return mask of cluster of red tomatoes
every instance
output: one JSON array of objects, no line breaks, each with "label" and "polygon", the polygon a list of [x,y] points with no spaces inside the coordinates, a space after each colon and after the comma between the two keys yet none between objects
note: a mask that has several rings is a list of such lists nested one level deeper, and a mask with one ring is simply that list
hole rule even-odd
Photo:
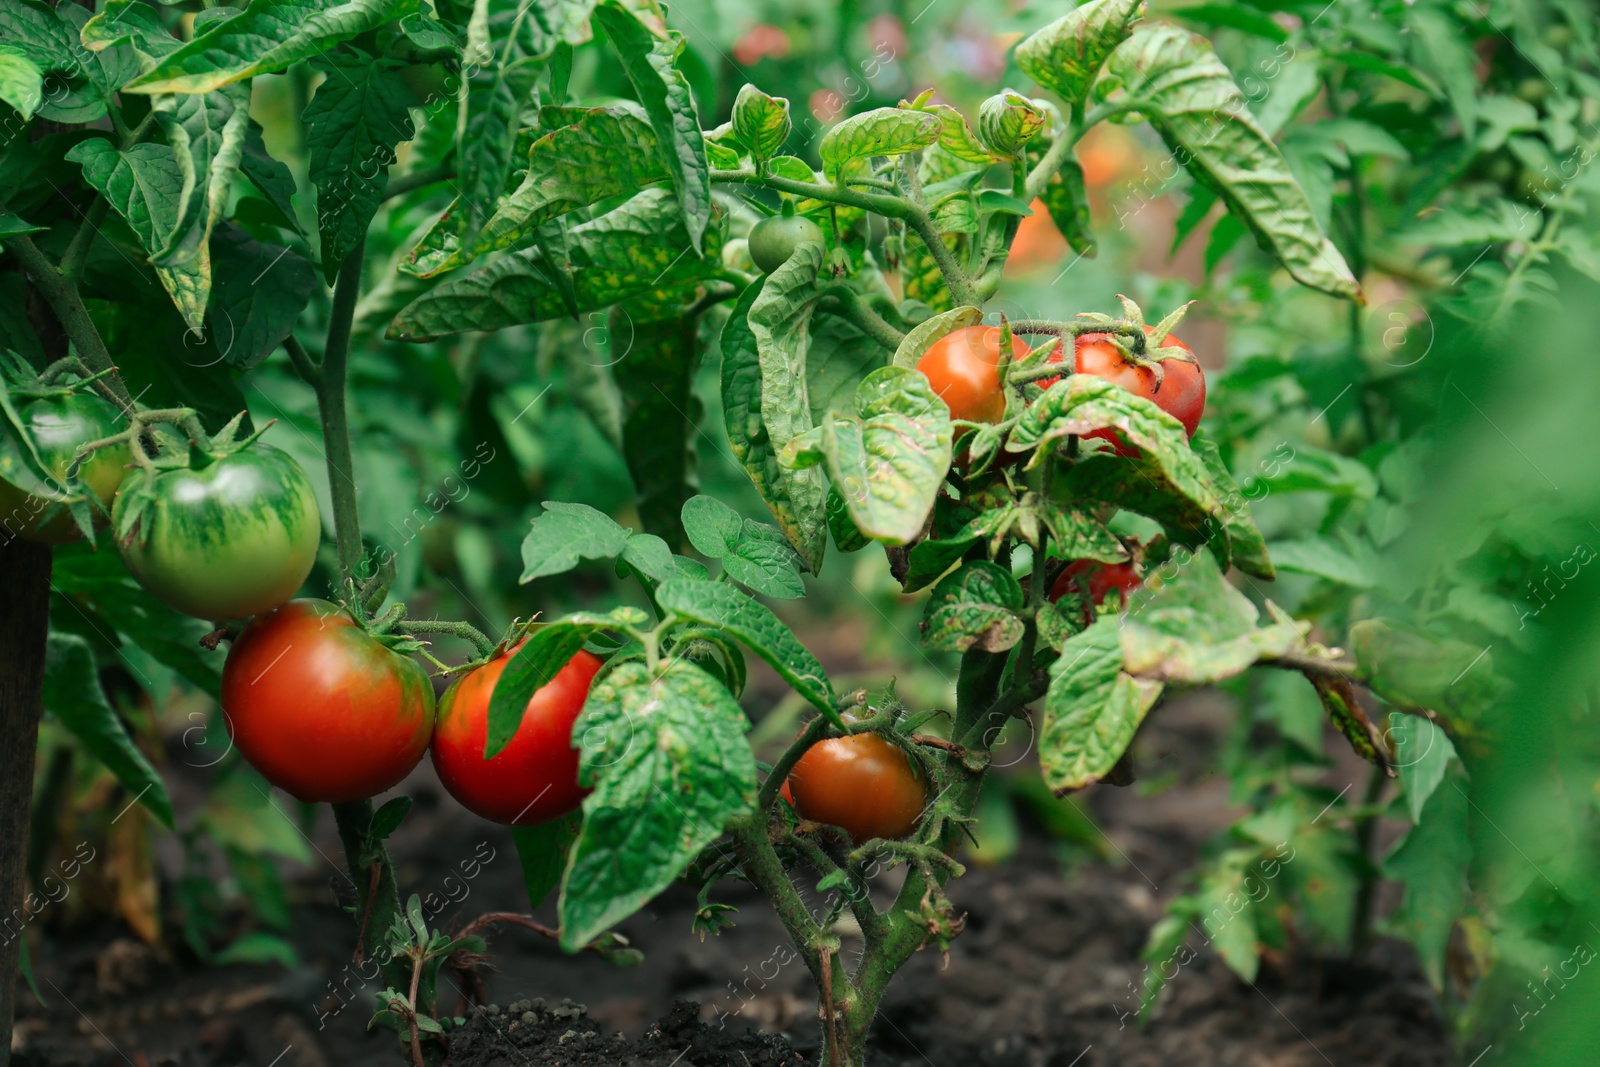
[{"label": "cluster of red tomatoes", "polygon": [[575,810],[584,795],[578,784],[578,753],[572,746],[572,728],[602,661],[580,650],[530,700],[518,730],[508,745],[491,759],[483,759],[490,699],[515,647],[500,652],[453,683],[436,706],[431,680],[420,664],[364,630],[342,609],[325,601],[300,598],[255,618],[233,644],[224,670],[222,698],[235,745],[266,779],[302,800],[340,802],[372,797],[397,785],[431,748],[433,763],[444,787],[469,810],[492,821],[515,825],[536,825]]},{"label": "cluster of red tomatoes", "polygon": [[[995,424],[1005,417],[1006,400],[999,372],[1001,329],[978,324],[954,331],[932,344],[916,364],[948,406],[952,419]],[[1161,361],[1160,373],[1146,362],[1130,359],[1107,333],[1084,333],[1074,340],[1074,372],[1103,378],[1147,400],[1177,419],[1190,437],[1196,432],[1205,406],[1206,382],[1199,363],[1171,357]],[[1056,580],[1049,595],[1053,602],[1073,591],[1099,605],[1114,588],[1125,597],[1141,583],[1135,563],[1105,564],[1089,560],[1072,561]],[[1106,441],[1118,455],[1135,456],[1139,453],[1112,429],[1099,429],[1084,436]],[[1031,352],[1025,341],[1012,337],[1013,359],[1021,359]],[[1180,339],[1169,335],[1163,344],[1192,352]],[[1064,363],[1064,355],[1058,351],[1047,358],[1050,363]],[[1048,390],[1059,378],[1045,378],[1037,383]]]}]

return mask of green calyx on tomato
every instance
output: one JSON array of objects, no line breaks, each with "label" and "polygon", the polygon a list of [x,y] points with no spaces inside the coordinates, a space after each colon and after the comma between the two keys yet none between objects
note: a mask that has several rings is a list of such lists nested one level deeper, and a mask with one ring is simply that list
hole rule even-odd
[{"label": "green calyx on tomato", "polygon": [[113,514],[119,549],[129,572],[159,599],[182,612],[211,621],[249,616],[282,604],[295,594],[312,569],[321,535],[319,511],[309,477],[289,454],[251,439],[231,450],[199,456],[192,448],[188,464],[158,470],[137,486],[125,486],[116,498]]},{"label": "green calyx on tomato", "polygon": [[20,406],[18,414],[24,432],[48,480],[41,480],[24,460],[19,442],[0,437],[0,535],[56,545],[81,539],[83,532],[71,511],[77,506],[99,511],[99,518],[105,516],[125,476],[131,453],[124,443],[93,451],[79,466],[74,478],[69,476],[79,448],[118,433],[118,413],[109,403],[86,391],[58,390]]},{"label": "green calyx on tomato", "polygon": [[360,627],[343,608],[320,599],[301,599],[287,602],[253,619],[232,644],[222,674],[222,706],[235,747],[267,781],[303,801],[344,802],[368,798],[394,787],[418,764],[433,734],[435,701],[432,683],[422,665],[395,651]]},{"label": "green calyx on tomato", "polygon": [[573,728],[602,660],[582,649],[530,697],[515,735],[493,758],[484,759],[490,703],[498,680],[521,642],[456,681],[441,699],[431,750],[432,762],[445,789],[467,809],[492,822],[526,827],[547,822],[577,809],[589,791],[579,785],[579,753],[573,744]]},{"label": "green calyx on tomato", "polygon": [[795,215],[792,201],[785,200],[782,214],[764,219],[753,226],[747,239],[749,255],[758,269],[764,274],[770,274],[785,263],[802,243],[825,244],[823,229],[809,219]]},{"label": "green calyx on tomato", "polygon": [[[1003,420],[1006,409],[1006,399],[999,372],[1001,328],[979,324],[957,329],[933,342],[918,360],[916,369],[927,377],[933,389],[947,404],[952,419],[992,424]],[[1021,360],[1029,354],[1030,347],[1018,337],[1012,336],[1012,360]]]},{"label": "green calyx on tomato", "polygon": [[784,786],[784,795],[803,819],[840,827],[857,843],[875,838],[900,839],[912,834],[928,801],[927,778],[918,774],[905,752],[878,734],[862,733],[820,741],[811,747],[794,766]]}]

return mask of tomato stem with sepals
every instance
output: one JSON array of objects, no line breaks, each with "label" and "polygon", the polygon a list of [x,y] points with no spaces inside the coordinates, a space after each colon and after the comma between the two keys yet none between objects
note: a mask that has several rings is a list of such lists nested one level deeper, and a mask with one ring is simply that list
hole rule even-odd
[{"label": "tomato stem with sepals", "polygon": [[711,172],[711,181],[756,185],[791,194],[859,208],[885,217],[903,220],[916,231],[939,267],[956,305],[976,305],[981,301],[972,279],[940,237],[927,209],[907,197],[886,193],[872,193],[837,185],[804,182],[772,175],[760,175],[748,170],[715,170]]},{"label": "tomato stem with sepals", "polygon": [[492,656],[497,646],[495,641],[468,623],[459,621],[445,620],[426,620],[404,619],[396,624],[396,628],[404,631],[409,634],[443,634],[460,638],[473,644],[479,655],[485,659]]}]

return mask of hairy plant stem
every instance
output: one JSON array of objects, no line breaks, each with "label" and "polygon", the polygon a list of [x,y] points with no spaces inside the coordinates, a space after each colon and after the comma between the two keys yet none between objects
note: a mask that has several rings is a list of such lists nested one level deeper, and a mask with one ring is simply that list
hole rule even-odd
[{"label": "hairy plant stem", "polygon": [[980,296],[972,278],[957,261],[938,233],[926,208],[909,198],[889,193],[875,193],[841,186],[798,181],[771,175],[759,175],[747,170],[711,172],[712,181],[763,186],[781,192],[855,207],[889,218],[900,219],[916,232],[936,262],[957,306],[977,306]]},{"label": "hairy plant stem", "polygon": [[110,355],[86,309],[74,281],[63,276],[27,235],[7,239],[6,248],[17,256],[25,272],[48,304],[78,355],[95,375],[110,372],[102,379],[118,404],[131,415],[133,400],[115,367]]},{"label": "hairy plant stem", "polygon": [[460,638],[473,644],[478,654],[484,658],[492,655],[497,646],[496,642],[468,623],[450,620],[426,620],[400,619],[395,628],[407,634],[443,634]]},{"label": "hairy plant stem", "polygon": [[890,350],[896,350],[904,339],[904,335],[871,309],[858,293],[844,285],[834,285],[824,291],[824,308],[839,315]]},{"label": "hairy plant stem", "polygon": [[1354,819],[1355,844],[1361,860],[1357,893],[1352,914],[1350,939],[1352,956],[1361,954],[1371,941],[1374,899],[1380,872],[1372,857],[1380,809],[1378,803],[1389,779],[1383,766],[1373,766],[1370,771],[1360,813]]},{"label": "hairy plant stem", "polygon": [[[361,241],[342,262],[337,278],[323,360],[313,385],[316,390],[324,441],[342,586],[352,587],[363,553],[346,404],[347,370],[353,315],[359,292],[365,240]],[[362,933],[379,947],[382,974],[388,988],[404,989],[410,976],[407,961],[388,952],[385,939],[395,920],[402,916],[397,880],[385,846],[368,838],[374,808],[370,800],[333,803],[332,807],[356,894],[356,914],[366,916],[367,929]],[[375,892],[369,885],[370,867],[365,858],[378,867]]]},{"label": "hairy plant stem", "polygon": [[359,295],[365,243],[364,238],[350,252],[340,266],[336,280],[326,344],[316,387],[333,503],[337,552],[342,582],[348,583],[355,577],[363,555],[346,401],[348,357],[354,311]]}]

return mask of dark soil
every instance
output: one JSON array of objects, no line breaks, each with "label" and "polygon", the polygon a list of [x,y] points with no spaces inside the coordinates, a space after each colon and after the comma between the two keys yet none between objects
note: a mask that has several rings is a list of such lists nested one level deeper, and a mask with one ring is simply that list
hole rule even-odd
[{"label": "dark soil", "polygon": [[[1174,774],[1180,783],[1155,796],[1100,787],[1081,797],[1106,833],[1114,862],[1061,863],[1062,847],[1030,826],[1014,859],[992,869],[974,865],[950,890],[969,922],[945,961],[930,949],[916,956],[892,985],[872,1038],[872,1067],[1153,1067],[1177,1063],[1224,1067],[1443,1067],[1456,1062],[1430,990],[1406,945],[1380,941],[1360,962],[1290,957],[1268,960],[1256,985],[1243,984],[1207,949],[1172,980],[1147,1028],[1135,1023],[1140,950],[1165,901],[1178,892],[1200,842],[1232,819],[1225,783],[1200,769],[1227,719],[1226,709],[1200,696],[1165,707],[1139,743],[1139,772],[1150,778]],[[619,970],[591,953],[569,958],[529,931],[504,926],[491,933],[487,999],[506,1008],[472,1007],[449,978],[440,984],[440,1012],[466,1018],[449,1032],[454,1067],[629,1067],[758,1067],[819,1062],[815,992],[772,913],[759,898],[733,889],[720,898],[738,907],[737,928],[702,942],[691,931],[694,894],[676,886],[619,928],[646,957],[642,966]],[[342,857],[327,814],[312,836],[328,864],[297,873],[293,932],[300,968],[264,964],[203,968],[177,949],[150,951],[120,927],[46,931],[34,951],[45,1007],[24,993],[15,1049],[18,1067],[398,1067],[408,1061],[390,1030],[366,1031],[374,989],[349,965],[352,925],[335,901],[343,875],[331,865]],[[404,788],[419,800],[394,844],[402,885],[445,903],[432,922],[451,929],[488,910],[527,910],[519,865],[509,836],[443,799],[426,764]],[[1336,787],[1364,780],[1364,766],[1341,766],[1329,774]]]}]

